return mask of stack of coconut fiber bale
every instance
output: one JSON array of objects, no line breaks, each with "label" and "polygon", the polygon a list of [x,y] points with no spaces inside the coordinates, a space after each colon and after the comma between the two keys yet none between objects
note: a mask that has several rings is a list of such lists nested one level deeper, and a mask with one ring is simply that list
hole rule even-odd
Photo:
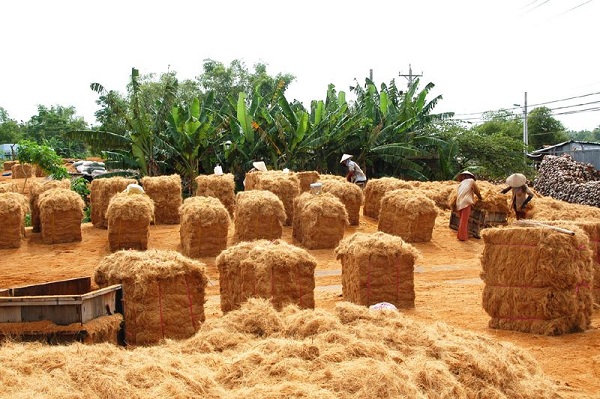
[{"label": "stack of coconut fiber bale", "polygon": [[413,308],[415,299],[414,282],[414,263],[419,254],[413,246],[404,242],[401,238],[381,232],[371,234],[357,233],[342,240],[335,251],[342,264],[342,293],[345,300],[361,305],[369,306],[383,302],[391,303],[398,308]]},{"label": "stack of coconut fiber bale", "polygon": [[336,196],[327,193],[317,194],[312,194],[307,192],[302,194],[294,200],[294,204],[293,237],[301,243],[305,247],[309,249],[314,249],[335,248],[343,237],[345,228],[348,224],[348,218],[346,209],[342,203]]},{"label": "stack of coconut fiber bale", "polygon": [[287,173],[280,171],[269,171],[265,172],[258,171],[246,174],[246,190],[265,190],[270,191],[276,195],[282,202],[284,206],[286,214],[285,225],[291,226],[293,219],[293,204],[294,200],[300,193],[300,182],[297,175],[293,173]]},{"label": "stack of coconut fiber bale", "polygon": [[182,191],[181,176],[176,174],[165,176],[146,176],[142,178],[141,183],[145,192],[152,200],[154,204],[154,218],[153,222],[156,224],[180,224],[179,208],[182,204]]},{"label": "stack of coconut fiber bale", "polygon": [[84,213],[85,204],[80,195],[71,189],[59,188],[55,188],[43,192],[39,197],[37,202],[39,207],[42,239],[45,244],[51,244],[82,241],[81,223]]},{"label": "stack of coconut fiber bale", "polygon": [[388,177],[381,178],[368,180],[364,190],[364,200],[363,215],[377,219],[379,218],[381,198],[389,191],[400,189],[411,189],[412,187],[411,183],[396,178]]},{"label": "stack of coconut fiber bale", "polygon": [[112,177],[110,178],[99,178],[92,180],[90,187],[91,220],[94,227],[98,228],[107,229],[108,227],[108,222],[106,214],[110,200],[115,194],[123,192],[129,184],[137,184],[136,179],[128,179],[121,177]]},{"label": "stack of coconut fiber bale", "polygon": [[20,193],[12,192],[0,192],[0,248],[19,248],[21,245],[21,241],[25,233],[25,216],[29,211],[29,205],[26,197]]},{"label": "stack of coconut fiber bale", "polygon": [[64,179],[62,180],[51,180],[40,182],[33,182],[30,188],[30,200],[31,218],[32,232],[37,233],[41,231],[40,210],[38,204],[38,199],[41,194],[48,190],[57,188],[70,189],[71,185],[69,179]]},{"label": "stack of coconut fiber bale", "polygon": [[481,277],[485,284],[482,304],[485,311],[491,316],[490,327],[547,335],[556,335],[584,330],[590,327],[592,313],[593,255],[588,237],[582,229],[575,225],[563,224],[572,235],[532,221],[527,227],[510,226],[508,227],[487,229],[483,231],[484,249],[481,260],[482,268]]},{"label": "stack of coconut fiber bale", "polygon": [[234,236],[236,241],[246,241],[260,239],[276,239],[281,238],[286,215],[284,205],[277,195],[266,190],[239,191],[236,196],[236,206],[234,220]]},{"label": "stack of coconut fiber bale", "polygon": [[180,209],[181,218],[180,235],[180,240],[183,254],[192,258],[206,256],[216,256],[227,247],[228,232],[230,221],[229,213],[225,207],[218,198],[213,197],[195,196],[186,199]]},{"label": "stack of coconut fiber bale", "polygon": [[317,171],[300,171],[295,173],[299,180],[300,186],[300,192],[302,193],[310,191],[310,185],[318,181],[320,176]]},{"label": "stack of coconut fiber bale", "polygon": [[36,177],[36,169],[35,165],[27,163],[22,164],[20,163],[14,163],[11,168],[11,177],[14,179],[20,178],[19,179],[32,177]]},{"label": "stack of coconut fiber bale", "polygon": [[152,199],[145,194],[138,194],[118,193],[111,198],[106,213],[108,221],[108,235],[109,245],[111,252],[121,249],[129,249],[146,250],[149,237],[149,227],[154,215],[154,205]]},{"label": "stack of coconut fiber bale", "polygon": [[281,240],[258,240],[251,242],[242,242],[225,250],[216,259],[216,265],[219,271],[221,310],[225,313],[236,309],[250,298],[260,298],[269,299],[277,310],[281,310],[285,305],[294,304],[302,308],[314,308],[314,291],[315,285],[314,272],[317,262],[306,250],[289,244]]},{"label": "stack of coconut fiber bale", "polygon": [[234,175],[230,173],[219,175],[215,174],[211,175],[201,175],[196,177],[195,181],[197,185],[196,196],[214,197],[219,199],[226,208],[231,218],[233,218],[235,209],[235,184]]},{"label": "stack of coconut fiber bale", "polygon": [[146,251],[119,251],[105,257],[95,269],[94,280],[98,286],[103,287],[121,283],[123,292],[123,308],[125,324],[125,340],[128,345],[144,345],[155,344],[165,339],[184,339],[193,336],[200,328],[205,319],[204,307],[205,299],[205,288],[208,281],[203,263],[186,257],[175,251],[157,250]]},{"label": "stack of coconut fiber bale", "polygon": [[363,201],[363,190],[355,184],[350,183],[344,180],[330,179],[325,179],[322,183],[322,193],[329,193],[337,197],[344,205],[347,211],[349,224],[354,226],[359,224],[360,216],[360,211]]},{"label": "stack of coconut fiber bale", "polygon": [[378,230],[386,233],[395,235],[400,237],[407,242],[426,242],[431,241],[437,215],[437,208],[433,200],[429,199],[426,195],[414,190],[400,189],[389,191],[381,198],[378,225]]}]

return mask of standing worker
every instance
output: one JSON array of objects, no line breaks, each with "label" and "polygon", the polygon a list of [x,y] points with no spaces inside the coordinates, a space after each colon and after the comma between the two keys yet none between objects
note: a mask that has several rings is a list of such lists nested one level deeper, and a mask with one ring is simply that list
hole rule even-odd
[{"label": "standing worker", "polygon": [[504,194],[511,190],[512,190],[512,207],[515,212],[516,218],[518,220],[525,218],[525,208],[529,201],[533,198],[534,194],[527,185],[527,180],[525,175],[518,173],[514,173],[507,178],[506,181],[507,187],[500,192]]},{"label": "standing worker", "polygon": [[347,154],[343,154],[340,163],[345,164],[348,169],[348,172],[346,176],[346,180],[350,182],[354,183],[363,189],[366,183],[367,179],[365,174],[358,165],[358,164],[350,159],[354,156]]},{"label": "standing worker", "polygon": [[457,180],[460,182],[457,191],[456,207],[459,213],[459,224],[457,238],[462,241],[466,241],[468,238],[468,222],[474,202],[474,196],[477,196],[480,201],[482,198],[480,192],[475,182],[476,178],[470,171],[463,171],[457,176]]}]

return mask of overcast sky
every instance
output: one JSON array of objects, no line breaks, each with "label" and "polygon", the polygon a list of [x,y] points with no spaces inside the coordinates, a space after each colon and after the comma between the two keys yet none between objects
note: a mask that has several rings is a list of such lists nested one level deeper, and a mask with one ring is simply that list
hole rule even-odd
[{"label": "overcast sky", "polygon": [[288,100],[297,99],[307,104],[314,99],[324,99],[329,82],[347,93],[356,78],[362,85],[372,69],[376,85],[394,79],[400,87],[406,85],[410,64],[413,74],[421,75],[421,87],[430,81],[436,85],[432,96],[443,95],[434,112],[454,111],[461,118],[477,123],[484,111],[514,108],[514,112],[522,114],[526,91],[528,110],[542,104],[554,110],[554,114],[569,130],[592,130],[600,125],[600,72],[597,47],[600,0],[428,0],[410,1],[299,0],[293,1],[241,0],[201,1],[173,0],[165,1],[101,0],[9,0],[0,3],[0,103],[13,119],[26,121],[36,114],[38,104],[72,106],[90,123],[94,123],[97,95],[88,88],[91,82],[100,82],[107,88],[124,92],[132,66],[138,68],[142,74],[175,70],[180,79],[193,78],[201,73],[203,60],[208,58],[228,64],[235,59],[243,60],[250,69],[257,62],[267,63],[269,74],[289,73],[298,77],[287,92]]}]

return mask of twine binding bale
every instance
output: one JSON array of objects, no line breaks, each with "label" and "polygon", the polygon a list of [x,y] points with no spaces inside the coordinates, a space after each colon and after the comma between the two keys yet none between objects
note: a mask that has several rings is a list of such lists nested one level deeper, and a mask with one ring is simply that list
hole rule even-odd
[{"label": "twine binding bale", "polygon": [[146,345],[155,344],[165,339],[184,339],[193,336],[200,328],[205,319],[204,307],[205,299],[205,289],[207,280],[204,263],[188,258],[175,251],[160,250],[136,251],[124,251],[116,252],[102,259],[94,271],[94,281],[101,287],[121,283],[123,292],[123,308],[125,324],[125,338],[127,345]]},{"label": "twine binding bale", "polygon": [[318,181],[320,177],[319,173],[316,171],[301,171],[296,173],[299,180],[300,188],[300,193],[302,193],[310,191],[310,184],[314,183]]},{"label": "twine binding bale", "polygon": [[12,179],[21,179],[26,178],[35,177],[35,166],[31,164],[27,163],[21,164],[17,163],[12,165],[11,170],[11,175]]},{"label": "twine binding bale", "polygon": [[484,247],[481,259],[482,269],[481,277],[485,284],[482,303],[484,309],[491,318],[489,326],[493,328],[512,330],[545,335],[557,335],[584,330],[590,327],[592,308],[592,255],[588,237],[578,226],[565,224],[568,229],[574,231],[574,236],[544,227],[523,227],[511,226],[500,228],[491,228],[483,231]]},{"label": "twine binding bale", "polygon": [[109,246],[111,253],[120,249],[136,249],[143,250],[147,249],[149,233],[149,226],[154,214],[154,206],[152,200],[145,194],[136,194],[130,195],[126,193],[119,193],[111,198],[106,214],[108,221],[108,234]]},{"label": "twine binding bale", "polygon": [[325,193],[317,195],[309,193],[303,193],[294,200],[294,215],[292,236],[297,240],[305,247],[309,249],[314,249],[335,248],[343,237],[345,228],[349,224],[346,209],[340,200],[332,194]]},{"label": "twine binding bale", "polygon": [[404,242],[401,238],[383,232],[369,233],[356,233],[342,240],[335,250],[337,258],[341,260],[342,270],[342,292],[344,299],[359,305],[368,306],[382,302],[388,302],[399,308],[413,308],[415,298],[413,269],[415,261],[419,254],[413,246]]},{"label": "twine binding bale", "polygon": [[39,196],[46,191],[57,188],[70,189],[71,185],[69,179],[64,179],[62,180],[49,180],[40,182],[36,181],[31,184],[30,189],[30,200],[31,218],[32,232],[39,233],[41,230],[40,211],[38,201]]},{"label": "twine binding bale", "polygon": [[[294,200],[300,193],[300,183],[298,177],[292,173],[285,173],[281,171],[269,171],[267,172],[254,172],[249,175],[254,176],[255,181],[252,185],[252,190],[265,190],[270,191],[277,195],[282,202],[286,213],[285,226],[292,226],[293,216],[293,204]],[[248,185],[246,190],[249,190]]]},{"label": "twine binding bale", "polygon": [[20,193],[12,192],[0,193],[0,249],[17,248],[21,247],[21,241],[25,234],[25,226],[24,224],[25,216],[29,211],[29,205],[26,197]]},{"label": "twine binding bale", "polygon": [[355,184],[350,183],[344,180],[334,179],[325,179],[322,183],[322,193],[329,193],[337,197],[345,206],[348,215],[349,225],[358,225],[360,218],[360,211],[363,201],[363,190]]},{"label": "twine binding bale", "polygon": [[154,215],[154,224],[179,224],[180,220],[179,209],[182,204],[182,188],[181,177],[177,174],[166,176],[146,176],[142,178],[141,183],[146,194],[152,199],[155,208]]},{"label": "twine binding bale", "polygon": [[230,221],[229,214],[226,208],[218,198],[212,197],[197,196],[186,199],[180,209],[181,226],[180,229],[180,239],[183,255],[194,258],[205,256],[216,256],[227,247],[228,232]]},{"label": "twine binding bale", "polygon": [[378,230],[383,232],[401,237],[405,242],[427,242],[431,241],[437,215],[437,209],[434,201],[428,198],[423,194],[415,190],[400,189],[396,190],[388,191],[382,198],[380,202],[380,211],[378,225]]},{"label": "twine binding bale", "polygon": [[121,177],[112,177],[110,178],[97,178],[93,180],[90,185],[91,220],[94,227],[104,229],[108,228],[108,221],[106,217],[106,212],[111,199],[115,194],[123,192],[129,184],[137,184],[136,179],[128,179]]},{"label": "twine binding bale", "polygon": [[39,194],[38,203],[40,214],[40,222],[43,242],[46,244],[77,242],[82,240],[81,227],[81,223],[84,213],[85,203],[79,194],[69,189],[63,188],[54,188]]},{"label": "twine binding bale", "polygon": [[388,177],[385,177],[377,179],[369,179],[364,189],[364,201],[363,214],[378,220],[380,209],[380,203],[381,199],[385,194],[386,192],[398,189],[408,189],[412,188],[411,183],[396,178]]},{"label": "twine binding bale", "polygon": [[239,191],[236,197],[236,206],[234,220],[234,237],[236,241],[247,241],[259,239],[276,239],[281,238],[283,229],[281,229],[286,218],[285,208],[282,202],[274,193],[264,190]]},{"label": "twine binding bale", "polygon": [[316,260],[305,250],[287,243],[281,240],[258,240],[251,242],[243,242],[235,245],[222,252],[216,259],[216,265],[219,271],[221,310],[225,313],[236,309],[250,298],[263,298],[269,300],[277,310],[281,310],[285,305],[294,304],[301,308],[314,308],[314,271],[316,267]]},{"label": "twine binding bale", "polygon": [[199,175],[195,180],[197,185],[196,196],[214,197],[219,199],[226,208],[229,213],[230,217],[234,218],[235,204],[235,184],[234,175],[230,173],[226,174],[220,175]]}]

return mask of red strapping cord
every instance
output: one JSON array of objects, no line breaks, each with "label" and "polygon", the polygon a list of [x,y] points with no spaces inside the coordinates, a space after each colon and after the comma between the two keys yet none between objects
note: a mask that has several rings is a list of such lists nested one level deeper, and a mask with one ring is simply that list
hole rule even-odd
[{"label": "red strapping cord", "polygon": [[187,277],[184,277],[184,281],[185,283],[189,306],[190,317],[194,330],[196,330],[196,325],[194,316],[193,311],[193,304],[191,295],[188,284]]},{"label": "red strapping cord", "polygon": [[165,338],[164,323],[163,317],[162,302],[162,292],[160,282],[157,282],[158,287],[159,303],[160,324],[161,328],[162,338]]}]

